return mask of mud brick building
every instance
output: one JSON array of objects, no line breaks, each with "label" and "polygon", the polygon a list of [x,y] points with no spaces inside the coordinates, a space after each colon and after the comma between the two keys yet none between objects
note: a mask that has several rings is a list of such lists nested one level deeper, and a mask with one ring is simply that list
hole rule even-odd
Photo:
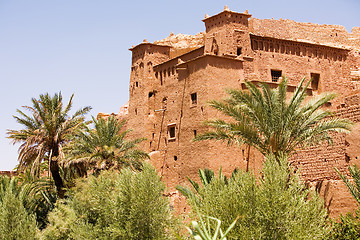
[{"label": "mud brick building", "polygon": [[[186,176],[196,179],[198,169],[206,167],[217,171],[221,166],[225,174],[229,174],[235,168],[249,169],[256,173],[260,172],[263,157],[257,152],[244,146],[235,146],[229,147],[220,142],[212,141],[192,142],[193,137],[207,129],[201,124],[205,119],[224,118],[221,114],[208,106],[206,102],[213,99],[220,99],[226,96],[224,88],[244,88],[243,81],[256,81],[267,82],[276,88],[282,76],[289,77],[290,92],[303,77],[315,79],[308,90],[309,95],[315,95],[327,91],[339,92],[339,97],[326,105],[337,112],[339,116],[349,118],[356,122],[360,121],[359,67],[360,63],[360,28],[354,28],[350,34],[343,26],[302,23],[289,20],[255,19],[246,11],[242,13],[231,11],[226,7],[224,11],[212,16],[204,16],[205,31],[194,36],[171,34],[168,38],[152,43],[145,41],[131,48],[132,58],[130,85],[130,96],[127,115],[127,126],[133,129],[132,137],[146,137],[147,141],[140,146],[151,154],[151,163],[156,167],[171,191],[175,185],[186,183]],[[303,179],[319,187],[333,216],[354,208],[355,204],[334,169],[336,167],[345,173],[349,164],[358,163],[358,151],[360,127],[356,125],[353,133],[347,136],[340,134],[334,134],[334,145],[330,146],[325,145],[297,152],[291,160],[293,165],[301,170]],[[175,202],[179,200],[177,194],[173,192]]]}]

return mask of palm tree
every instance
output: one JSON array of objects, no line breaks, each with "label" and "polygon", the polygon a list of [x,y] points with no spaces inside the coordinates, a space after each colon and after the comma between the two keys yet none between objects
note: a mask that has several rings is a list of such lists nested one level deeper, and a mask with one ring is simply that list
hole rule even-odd
[{"label": "palm tree", "polygon": [[332,112],[321,107],[325,104],[333,99],[337,96],[333,93],[324,93],[310,99],[306,102],[303,102],[307,96],[306,91],[311,81],[304,85],[305,77],[299,84],[293,94],[289,98],[287,95],[287,78],[284,77],[276,89],[272,89],[265,83],[261,83],[257,86],[250,82],[245,82],[248,91],[230,89],[226,91],[230,96],[226,99],[221,101],[210,101],[210,106],[220,111],[234,120],[232,121],[225,121],[220,119],[207,121],[205,124],[214,130],[212,130],[198,136],[195,140],[205,140],[212,139],[225,141],[229,144],[234,143],[244,143],[254,147],[264,155],[273,154],[278,157],[283,154],[287,155],[292,153],[295,149],[326,140],[331,143],[329,132],[335,131],[348,133],[352,124],[349,120],[335,118]]},{"label": "palm tree", "polygon": [[360,205],[360,170],[355,164],[354,166],[350,166],[348,167],[350,175],[353,180],[353,182],[351,182],[347,176],[340,173],[340,172],[336,167],[335,169],[347,187],[352,195],[359,205]]},{"label": "palm tree", "polygon": [[115,117],[112,116],[107,119],[100,118],[97,120],[93,117],[95,128],[91,129],[88,127],[78,133],[70,145],[65,150],[68,157],[66,160],[66,166],[73,164],[77,164],[81,163],[86,165],[88,169],[93,166],[95,171],[99,171],[105,169],[119,169],[125,167],[130,167],[134,170],[140,170],[142,165],[141,160],[149,158],[148,154],[143,151],[136,149],[136,145],[146,139],[141,138],[133,140],[125,140],[126,134],[132,130],[121,131],[125,121],[120,121]]},{"label": "palm tree", "polygon": [[49,170],[54,181],[59,198],[64,198],[64,184],[59,171],[59,163],[63,155],[63,147],[68,143],[75,132],[80,128],[84,126],[84,115],[91,110],[91,107],[85,107],[78,110],[72,116],[68,116],[72,106],[73,94],[65,107],[63,107],[62,94],[60,93],[51,96],[47,93],[40,95],[39,99],[32,98],[32,107],[28,106],[22,107],[32,113],[28,115],[17,108],[17,113],[21,116],[12,116],[25,128],[21,130],[7,130],[8,138],[12,139],[12,143],[21,143],[19,150],[19,161],[18,170],[22,171],[30,168],[32,174],[38,176],[40,173],[40,166],[43,161],[48,161]]}]

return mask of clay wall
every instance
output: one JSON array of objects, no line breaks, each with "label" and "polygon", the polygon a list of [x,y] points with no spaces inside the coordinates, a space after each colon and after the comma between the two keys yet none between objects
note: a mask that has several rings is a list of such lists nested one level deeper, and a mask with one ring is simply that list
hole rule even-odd
[{"label": "clay wall", "polygon": [[[239,87],[240,81],[233,81],[233,76],[238,76],[242,75],[242,63],[240,61],[212,56],[204,56],[182,64],[177,67],[177,79],[165,80],[164,85],[160,87],[157,96],[158,105],[163,104],[162,99],[167,98],[166,111],[154,112],[154,120],[155,124],[153,144],[158,147],[152,150],[152,161],[160,170],[161,175],[170,187],[186,183],[186,175],[194,179],[198,179],[198,169],[206,167],[215,168],[222,166],[225,173],[230,173],[236,167],[244,168],[246,164],[239,148],[233,146],[232,151],[228,151],[228,147],[220,143],[204,142],[192,142],[194,136],[208,130],[201,124],[205,119],[218,117],[219,113],[206,105],[208,100],[221,98],[225,96],[224,87]],[[169,135],[169,127],[175,127],[175,137],[171,138]],[[192,100],[191,94],[196,94],[196,101]],[[220,159],[217,153],[224,153]],[[225,68],[227,73],[224,73]]]},{"label": "clay wall", "polygon": [[288,20],[260,19],[252,18],[249,20],[250,30],[251,32],[257,35],[284,39],[297,40],[303,40],[308,41],[314,43],[326,44],[336,46],[350,46],[359,49],[360,47],[360,35],[357,27],[350,33],[346,31],[345,27],[338,25],[332,25],[297,22],[292,20]]},{"label": "clay wall", "polygon": [[257,78],[258,80],[272,82],[271,74],[271,70],[281,70],[283,75],[289,78],[289,84],[293,85],[297,85],[302,78],[311,79],[311,73],[320,74],[320,78],[317,93],[323,92],[334,91],[344,94],[353,91],[356,87],[351,80],[350,73],[353,66],[352,62],[348,60],[348,52],[347,50],[290,41],[252,36],[252,46],[254,59],[252,76],[249,76],[249,79]]}]

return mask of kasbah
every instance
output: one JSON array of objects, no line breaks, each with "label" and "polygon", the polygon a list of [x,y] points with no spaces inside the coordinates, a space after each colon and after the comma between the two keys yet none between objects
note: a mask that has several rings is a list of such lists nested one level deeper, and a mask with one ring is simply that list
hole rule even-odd
[{"label": "kasbah", "polygon": [[[333,134],[333,145],[324,144],[297,151],[290,159],[292,166],[300,170],[302,179],[319,190],[332,217],[337,217],[342,213],[355,210],[356,204],[334,168],[347,175],[349,165],[360,164],[360,27],[354,27],[350,34],[342,25],[324,25],[296,22],[291,20],[257,19],[246,11],[242,13],[233,12],[226,5],[223,11],[213,16],[204,15],[205,31],[195,35],[173,34],[164,39],[152,43],[145,41],[129,49],[132,53],[131,73],[129,90],[130,96],[128,103],[120,108],[120,112],[115,114],[118,118],[127,120],[126,127],[133,129],[130,137],[135,138],[144,137],[148,139],[139,146],[150,154],[152,163],[158,171],[169,190],[168,195],[171,199],[172,205],[179,213],[187,211],[185,200],[175,188],[177,184],[187,185],[187,177],[198,179],[198,168],[209,168],[218,171],[221,166],[223,174],[228,175],[236,168],[247,169],[259,175],[264,157],[254,149],[246,146],[229,146],[225,143],[214,141],[206,141],[192,142],[193,137],[207,130],[203,123],[206,119],[225,118],[220,113],[207,105],[208,100],[221,99],[226,96],[225,88],[245,89],[244,81],[268,83],[272,87],[277,87],[283,75],[288,78],[288,91],[293,91],[302,78],[313,79],[311,86],[307,89],[308,95],[315,96],[323,92],[337,92],[339,97],[324,106],[335,112],[338,117],[351,119],[355,124],[350,134]],[[99,113],[98,117],[106,117],[110,114]]]}]

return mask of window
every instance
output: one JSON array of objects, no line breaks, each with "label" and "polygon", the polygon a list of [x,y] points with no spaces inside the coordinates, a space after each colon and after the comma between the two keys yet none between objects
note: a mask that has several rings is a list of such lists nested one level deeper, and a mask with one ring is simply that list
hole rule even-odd
[{"label": "window", "polygon": [[192,93],[191,96],[191,103],[192,105],[196,105],[197,103],[197,93],[195,92],[196,93]]},{"label": "window", "polygon": [[237,50],[237,56],[240,56],[242,52],[242,48],[240,47],[238,47]]},{"label": "window", "polygon": [[311,87],[313,91],[317,91],[318,89],[320,77],[320,74],[315,73],[311,73],[311,77],[312,81],[311,83]]},{"label": "window", "polygon": [[278,82],[279,79],[282,75],[282,71],[280,70],[271,70],[271,76],[272,82]]},{"label": "window", "polygon": [[168,134],[169,140],[174,140],[176,137],[176,126],[175,124],[172,124],[168,125]]},{"label": "window", "polygon": [[167,97],[164,97],[162,103],[162,108],[165,109],[167,108]]},{"label": "window", "polygon": [[197,135],[197,130],[193,130],[194,137],[198,136]]},{"label": "window", "polygon": [[135,82],[135,86],[138,87],[139,86],[138,82]]}]

